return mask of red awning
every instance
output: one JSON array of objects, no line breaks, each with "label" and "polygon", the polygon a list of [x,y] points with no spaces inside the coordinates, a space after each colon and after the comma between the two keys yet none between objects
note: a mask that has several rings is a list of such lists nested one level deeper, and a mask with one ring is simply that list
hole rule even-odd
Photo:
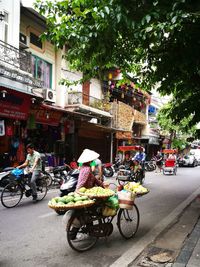
[{"label": "red awning", "polygon": [[138,145],[136,146],[119,146],[118,149],[120,151],[124,151],[122,152],[129,151],[137,151],[142,147]]},{"label": "red awning", "polygon": [[178,152],[178,149],[164,149],[162,152],[162,153],[167,154],[173,154]]}]

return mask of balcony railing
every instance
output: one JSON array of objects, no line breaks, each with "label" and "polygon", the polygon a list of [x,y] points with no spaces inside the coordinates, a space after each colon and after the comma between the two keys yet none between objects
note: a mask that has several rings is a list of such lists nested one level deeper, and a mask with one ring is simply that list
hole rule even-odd
[{"label": "balcony railing", "polygon": [[84,92],[76,92],[70,91],[72,92],[68,92],[68,103],[69,105],[76,104],[82,104],[98,109],[106,111],[110,111],[110,102],[105,99],[99,99],[88,95],[83,93]]},{"label": "balcony railing", "polygon": [[6,66],[8,64],[18,69],[20,69],[29,73],[31,73],[31,53],[23,50],[20,50],[0,40],[0,61],[4,62]]}]

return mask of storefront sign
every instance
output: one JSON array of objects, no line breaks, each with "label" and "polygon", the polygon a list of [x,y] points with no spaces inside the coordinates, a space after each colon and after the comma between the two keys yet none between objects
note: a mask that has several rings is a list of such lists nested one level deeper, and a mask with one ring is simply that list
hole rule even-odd
[{"label": "storefront sign", "polygon": [[62,116],[62,112],[60,112],[56,110],[51,109],[47,109],[40,107],[33,109],[29,112],[35,117],[35,122],[37,123],[46,124],[54,126],[58,126],[61,120]]},{"label": "storefront sign", "polygon": [[[30,96],[19,92],[2,87],[0,87],[0,117],[4,117],[17,120],[27,120],[28,116],[28,112],[30,107],[31,100],[30,102]],[[6,90],[7,92],[4,98],[1,93],[2,90]]]}]

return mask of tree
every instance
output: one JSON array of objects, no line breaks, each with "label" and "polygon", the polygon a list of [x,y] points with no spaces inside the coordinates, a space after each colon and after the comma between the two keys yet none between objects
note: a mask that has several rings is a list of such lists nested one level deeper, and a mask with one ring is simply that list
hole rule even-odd
[{"label": "tree", "polygon": [[40,13],[46,16],[48,29],[44,36],[50,40],[58,47],[62,47],[67,44],[68,49],[66,54],[66,58],[72,67],[85,73],[91,77],[97,76],[102,78],[105,69],[115,66],[119,67],[124,74],[131,73],[132,79],[140,86],[144,89],[150,90],[154,85],[159,83],[159,91],[162,95],[169,94],[173,94],[172,106],[169,112],[175,123],[192,114],[190,124],[196,124],[199,120],[200,94],[200,37],[199,33],[200,25],[200,2],[197,0],[128,0],[59,0],[55,1],[43,0],[37,0],[36,6],[40,11]]},{"label": "tree", "polygon": [[192,119],[192,115],[186,118],[186,117],[182,119],[179,123],[175,125],[172,120],[170,115],[171,103],[168,103],[160,109],[157,115],[157,119],[159,124],[161,128],[167,132],[170,136],[170,142],[173,148],[177,148],[181,149],[188,144],[187,139],[188,141],[188,138],[196,135],[196,126],[190,127],[190,122]]}]

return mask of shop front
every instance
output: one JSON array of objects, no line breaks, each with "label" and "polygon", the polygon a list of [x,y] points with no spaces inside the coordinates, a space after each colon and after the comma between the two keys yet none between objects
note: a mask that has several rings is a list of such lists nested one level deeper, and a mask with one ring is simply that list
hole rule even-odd
[{"label": "shop front", "polygon": [[27,129],[28,139],[27,141],[35,144],[35,146],[40,153],[45,153],[48,159],[49,166],[63,165],[66,155],[67,148],[68,144],[66,143],[65,132],[66,134],[64,120],[63,121],[64,114],[64,110],[60,108],[44,104],[32,106],[27,123]]},{"label": "shop front", "polygon": [[23,141],[26,136],[26,123],[28,116],[31,104],[31,96],[26,94],[3,87],[0,87],[0,147],[0,168],[6,167],[11,165],[17,161],[23,161],[25,158],[23,145]]},{"label": "shop front", "polygon": [[80,122],[76,121],[75,127],[77,132],[76,145],[77,156],[79,156],[85,148],[87,148],[95,151],[100,154],[100,158],[104,163],[106,162],[110,162],[111,144],[110,146],[111,140],[111,130],[110,128],[102,127],[85,122]]}]

